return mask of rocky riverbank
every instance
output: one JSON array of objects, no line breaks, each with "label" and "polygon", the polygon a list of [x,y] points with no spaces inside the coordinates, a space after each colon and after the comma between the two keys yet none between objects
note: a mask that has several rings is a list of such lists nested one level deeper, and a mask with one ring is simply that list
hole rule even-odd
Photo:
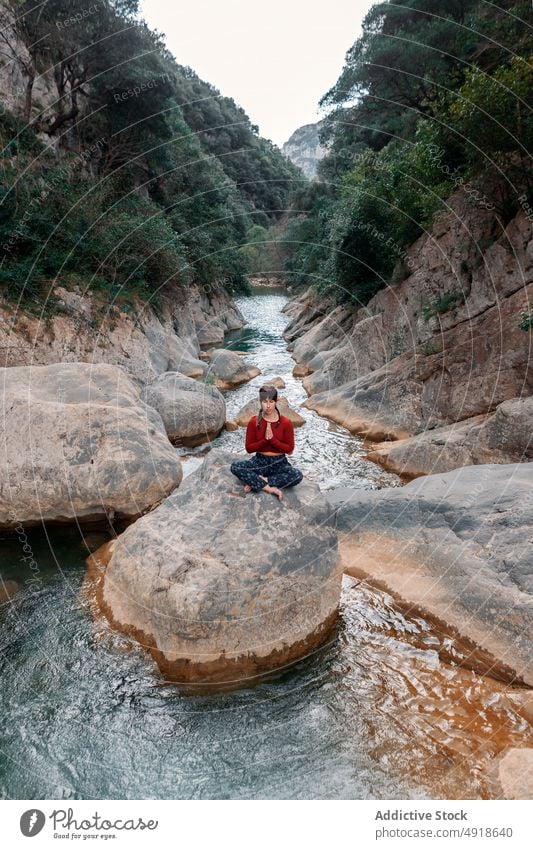
[{"label": "rocky riverbank", "polygon": [[199,346],[222,342],[226,330],[243,326],[242,315],[223,290],[204,293],[194,288],[175,292],[175,301],[167,300],[160,314],[138,303],[136,316],[110,310],[102,316],[92,296],[55,289],[68,310],[54,313],[46,322],[4,304],[3,325],[0,321],[0,339],[10,343],[2,349],[11,366],[0,368],[2,407],[0,426],[3,448],[0,493],[0,528],[29,527],[43,523],[130,521],[146,512],[179,485],[182,475],[180,460],[170,444],[197,445],[215,438],[224,426],[227,411],[223,395],[212,383],[222,383],[227,387],[238,386],[261,372],[233,352],[220,349],[204,353]]},{"label": "rocky riverbank", "polygon": [[[530,458],[533,421],[531,405],[520,401],[533,395],[533,370],[531,362],[531,304],[533,300],[533,246],[531,221],[522,209],[502,230],[493,213],[471,207],[462,190],[450,197],[447,210],[437,216],[431,230],[408,249],[406,264],[411,273],[374,296],[364,308],[334,307],[307,291],[286,308],[292,320],[285,333],[309,398],[308,407],[372,441],[411,440],[402,448],[379,446],[374,457],[386,467],[408,477],[456,468],[465,463],[508,462]],[[507,441],[493,441],[509,417],[520,424]],[[439,447],[429,451],[428,444]]]},{"label": "rocky riverbank", "polygon": [[403,487],[370,493],[344,489],[327,494],[335,514],[344,569],[347,573],[385,587],[415,611],[421,609],[440,621],[442,625],[470,641],[477,663],[492,676],[533,686],[533,544],[533,477],[529,464],[469,466],[445,474],[422,477]]},{"label": "rocky riverbank", "polygon": [[226,332],[244,327],[243,317],[225,290],[220,287],[210,287],[205,292],[199,285],[186,288],[169,285],[160,307],[156,310],[138,301],[133,309],[105,304],[93,293],[57,286],[52,294],[53,302],[49,311],[38,315],[26,312],[5,301],[0,302],[0,366],[9,367],[75,362],[107,363],[119,366],[139,385],[147,385],[166,372],[178,372],[189,377],[198,378],[206,374],[208,367],[201,356],[202,348],[220,346]]}]

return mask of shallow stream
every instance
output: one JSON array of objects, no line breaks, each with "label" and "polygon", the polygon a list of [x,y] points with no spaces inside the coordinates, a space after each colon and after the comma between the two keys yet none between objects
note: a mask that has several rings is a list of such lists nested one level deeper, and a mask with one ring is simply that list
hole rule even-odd
[{"label": "shallow stream", "polygon": [[[151,659],[134,643],[111,630],[104,619],[93,620],[83,586],[85,557],[98,542],[95,532],[56,528],[0,541],[0,565],[3,582],[15,581],[20,591],[0,606],[0,797],[17,799],[136,798],[333,798],[479,798],[489,795],[484,769],[504,746],[532,744],[528,724],[507,705],[505,685],[441,659],[462,656],[461,648],[421,617],[406,617],[389,596],[349,577],[344,579],[340,625],[328,644],[286,673],[248,689],[205,696],[186,696],[162,679]],[[266,289],[238,302],[249,326],[228,338],[226,345],[246,352],[264,373],[254,381],[226,395],[228,418],[257,393],[257,387],[271,376],[283,376],[291,405],[296,408],[306,397],[300,382],[292,377],[293,364],[281,334],[288,320],[281,311],[286,295]],[[365,460],[362,442],[305,409],[306,425],[296,431],[297,448],[291,460],[324,489],[345,485],[369,489],[398,484],[397,479]],[[242,452],[244,430],[221,435],[214,444]],[[23,544],[29,545],[39,569],[39,583],[21,560]],[[189,474],[201,460],[205,448],[190,452],[185,466]]]}]

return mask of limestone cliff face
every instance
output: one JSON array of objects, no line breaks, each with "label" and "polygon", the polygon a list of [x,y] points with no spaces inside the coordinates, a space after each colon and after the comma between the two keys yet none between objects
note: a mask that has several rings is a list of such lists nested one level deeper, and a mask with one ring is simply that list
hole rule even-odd
[{"label": "limestone cliff face", "polygon": [[[41,63],[34,62],[24,41],[19,38],[13,24],[14,20],[12,10],[4,3],[0,3],[0,26],[2,30],[2,50],[0,54],[0,100],[5,107],[18,116],[23,118],[28,100],[30,105],[28,115],[30,124],[40,123],[44,126],[55,118],[59,96],[57,86],[54,79],[54,67],[47,68]],[[59,136],[54,138],[43,132],[37,132],[38,137],[48,146],[56,149],[59,145]],[[85,105],[87,101],[86,93],[80,87],[78,91],[78,103]],[[63,139],[63,145],[68,147],[68,139]]]},{"label": "limestone cliff face", "polygon": [[316,174],[318,164],[325,154],[326,150],[320,143],[318,135],[320,124],[316,123],[303,126],[297,129],[283,146],[282,151],[286,157],[290,159],[295,165],[299,167],[308,178],[312,179]]},{"label": "limestone cliff face", "polygon": [[135,314],[104,304],[93,295],[56,286],[53,295],[59,310],[51,317],[39,317],[23,312],[8,302],[0,302],[0,366],[43,365],[61,362],[84,362],[107,363],[120,366],[141,386],[151,382],[159,375],[171,371],[178,371],[192,377],[201,377],[208,367],[200,358],[201,346],[221,344],[226,332],[242,327],[244,322],[240,312],[224,289],[210,287],[208,293],[199,287],[169,289],[161,308],[157,312],[149,306],[138,304]]},{"label": "limestone cliff face", "polygon": [[503,402],[533,394],[533,370],[531,330],[520,329],[521,314],[533,310],[533,254],[532,223],[522,210],[502,230],[491,211],[471,207],[465,194],[459,190],[448,201],[446,210],[437,216],[430,231],[419,238],[408,250],[406,264],[411,272],[400,282],[379,292],[366,306],[350,315],[346,308],[330,309],[307,292],[291,308],[292,321],[287,330],[287,339],[294,343],[294,358],[305,365],[308,375],[303,383],[310,396],[307,406],[372,439],[402,439],[494,411]]}]

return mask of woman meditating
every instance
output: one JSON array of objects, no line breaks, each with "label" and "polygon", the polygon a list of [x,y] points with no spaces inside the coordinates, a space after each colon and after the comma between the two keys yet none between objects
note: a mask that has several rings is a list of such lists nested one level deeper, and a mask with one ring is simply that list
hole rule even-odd
[{"label": "woman meditating", "polygon": [[294,429],[290,419],[280,414],[277,405],[277,389],[271,385],[264,385],[258,390],[261,408],[257,416],[252,416],[247,426],[245,447],[248,453],[257,452],[252,460],[236,461],[231,464],[231,472],[245,484],[244,489],[246,493],[263,491],[276,495],[280,500],[283,498],[282,489],[297,485],[303,479],[303,474],[289,463],[286,456],[294,451]]}]

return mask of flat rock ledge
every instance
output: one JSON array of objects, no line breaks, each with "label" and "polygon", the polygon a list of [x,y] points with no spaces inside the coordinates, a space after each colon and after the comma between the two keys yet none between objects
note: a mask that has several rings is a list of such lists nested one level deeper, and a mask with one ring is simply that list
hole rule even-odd
[{"label": "flat rock ledge", "polygon": [[483,671],[501,680],[533,686],[533,550],[533,464],[522,464],[469,466],[443,474],[419,478],[401,488],[374,492],[340,489],[327,494],[336,516],[341,554],[346,573],[387,589],[406,604],[411,612],[419,611],[430,616],[450,632],[468,640],[474,656],[483,658]]},{"label": "flat rock ledge", "polygon": [[444,473],[460,466],[496,463],[507,464],[533,460],[533,396],[505,401],[497,407],[494,413],[477,416],[445,427],[430,430],[407,439],[374,445],[367,455],[367,459],[378,463],[388,470],[398,474],[404,479],[410,480],[422,475]]},{"label": "flat rock ledge", "polygon": [[363,439],[375,442],[406,439],[412,435],[412,431],[392,424],[384,419],[377,403],[373,413],[370,408],[356,407],[351,401],[351,385],[347,384],[334,391],[323,392],[313,395],[303,403],[302,407],[315,411],[319,415],[341,425],[353,434],[361,436]]},{"label": "flat rock ledge", "polygon": [[178,491],[89,558],[90,572],[98,578],[96,594],[101,609],[115,628],[135,638],[151,653],[164,675],[174,681],[196,685],[243,685],[258,676],[281,668],[311,654],[328,636],[338,617],[342,572],[331,508],[316,485],[307,481],[285,492],[283,503],[268,493],[244,495],[242,484],[230,473],[230,462],[241,457],[221,450],[212,450],[200,468],[186,479]]},{"label": "flat rock ledge", "polygon": [[3,451],[0,460],[0,528],[13,529],[20,523],[25,527],[47,523],[88,522],[102,521],[108,518],[131,519],[136,518],[164,498],[181,483],[182,475],[181,462],[167,438],[160,414],[140,400],[138,388],[121,369],[113,365],[92,363],[59,363],[54,365],[0,369],[0,391],[2,395],[0,430]]}]

